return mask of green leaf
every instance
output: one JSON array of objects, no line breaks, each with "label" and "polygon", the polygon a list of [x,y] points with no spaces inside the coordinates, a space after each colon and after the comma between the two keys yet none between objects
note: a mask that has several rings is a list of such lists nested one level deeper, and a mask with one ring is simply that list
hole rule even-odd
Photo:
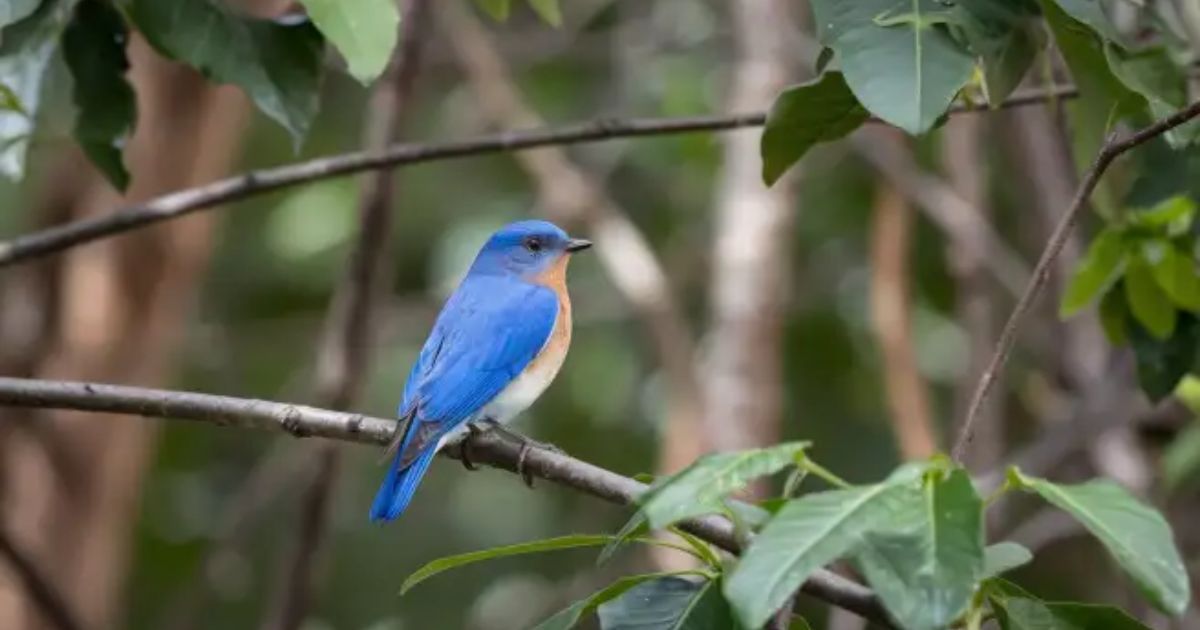
[{"label": "green leaf", "polygon": [[[1137,174],[1123,202],[1126,207],[1141,208],[1152,207],[1176,197],[1189,196],[1200,199],[1200,145],[1181,150],[1173,149],[1163,138],[1154,138],[1130,152],[1137,161],[1133,169]],[[1136,218],[1136,213],[1130,218]]]},{"label": "green leaf", "polygon": [[980,59],[983,71],[985,92],[990,106],[998,106],[1016,88],[1027,73],[1038,53],[1046,44],[1035,3],[1021,0],[998,2],[991,0],[960,0],[957,4],[955,22],[960,28],[970,48]]},{"label": "green leaf", "polygon": [[507,20],[510,12],[510,0],[475,0],[476,5],[496,21],[502,22]]},{"label": "green leaf", "polygon": [[324,44],[320,34],[310,23],[286,24],[241,17],[230,12],[223,4],[209,0],[131,0],[128,15],[154,48],[164,55],[193,67],[216,82],[234,84],[242,88],[261,111],[280,124],[290,133],[295,148],[299,148],[318,109],[318,92]]},{"label": "green leaf", "polygon": [[533,630],[567,630],[574,627],[583,617],[596,610],[599,606],[620,596],[635,587],[645,582],[673,576],[698,574],[694,571],[683,571],[646,574],[629,576],[616,580],[612,584],[584,599],[577,601],[556,613],[536,626]]},{"label": "green leaf", "polygon": [[725,594],[744,626],[760,628],[770,616],[784,604],[816,569],[852,552],[863,543],[867,532],[879,528],[886,528],[892,519],[923,499],[918,482],[920,475],[904,474],[875,485],[808,494],[788,502],[766,525],[747,549],[724,585]]},{"label": "green leaf", "polygon": [[1151,401],[1158,401],[1172,393],[1182,378],[1194,367],[1200,343],[1200,320],[1188,312],[1180,312],[1175,329],[1170,338],[1163,340],[1152,335],[1134,321],[1129,326],[1130,337],[1136,360],[1139,384]]},{"label": "green leaf", "polygon": [[763,166],[763,180],[768,185],[772,184],[810,149],[818,143],[832,141],[846,136],[868,119],[869,115],[848,88],[841,72],[828,72],[813,81],[785,89],[776,99],[768,115],[760,144]]},{"label": "green leaf", "polygon": [[1173,491],[1194,486],[1200,479],[1200,423],[1194,420],[1191,424],[1178,434],[1165,450],[1162,457],[1162,466],[1164,483],[1168,490]]},{"label": "green leaf", "polygon": [[1120,43],[1121,37],[1119,33],[1108,18],[1099,0],[1052,0],[1056,6],[1075,20],[1086,26],[1101,37],[1110,42]]},{"label": "green leaf", "polygon": [[76,120],[74,134],[83,151],[93,163],[118,190],[125,191],[129,182],[129,174],[122,159],[122,150],[131,132],[136,116],[136,101],[133,89],[125,77],[129,65],[125,49],[128,39],[128,32],[121,14],[109,4],[100,0],[82,0],[75,9],[73,17],[63,34],[62,43],[64,57],[74,80],[74,101],[79,111]]},{"label": "green leaf", "polygon": [[1060,303],[1059,314],[1062,318],[1070,317],[1081,310],[1113,286],[1120,277],[1123,271],[1125,245],[1120,230],[1109,227],[1100,232],[1092,242],[1086,254],[1080,261],[1068,283]]},{"label": "green leaf", "polygon": [[350,74],[363,84],[369,84],[383,72],[397,43],[400,18],[395,0],[301,0],[310,18],[323,35],[335,46],[346,60]]},{"label": "green leaf", "polygon": [[[1154,118],[1167,117],[1188,104],[1187,91],[1187,78],[1181,67],[1171,59],[1165,47],[1145,48],[1132,53],[1111,45],[1105,47],[1106,58],[1113,73],[1123,84],[1144,97]],[[1172,146],[1184,146],[1196,137],[1200,124],[1192,121],[1166,132],[1165,137]]]},{"label": "green leaf", "polygon": [[1168,339],[1176,327],[1176,310],[1165,292],[1158,286],[1151,267],[1140,253],[1132,252],[1127,256],[1127,264],[1124,279],[1126,298],[1134,318],[1154,336],[1159,339]]},{"label": "green leaf", "polygon": [[933,127],[972,74],[973,59],[938,25],[952,18],[951,9],[933,0],[915,0],[902,6],[910,12],[902,14],[892,13],[898,6],[893,0],[813,0],[812,5],[821,43],[835,50],[847,84],[862,105],[878,117],[913,134],[923,133]]},{"label": "green leaf", "polygon": [[944,476],[939,472],[930,473],[922,490],[924,500],[912,501],[893,515],[885,527],[866,533],[865,542],[854,557],[866,578],[893,617],[908,630],[929,630],[945,627],[966,611],[984,568],[982,503],[965,471],[957,469]]},{"label": "green leaf", "polygon": [[556,28],[562,26],[562,15],[558,0],[527,0],[529,5],[540,18],[548,24]]},{"label": "green leaf", "polygon": [[18,96],[6,85],[0,83],[0,110],[11,112],[23,115],[27,115],[27,113],[22,105]]},{"label": "green leaf", "polygon": [[993,607],[1002,630],[1151,630],[1120,609],[1111,606],[1087,604],[1074,602],[1044,602],[1033,598],[1016,597],[1000,600],[992,598]]},{"label": "green leaf", "polygon": [[[24,175],[26,155],[40,103],[43,83],[52,56],[58,44],[58,38],[69,17],[73,3],[69,0],[46,0],[23,19],[5,27],[0,42],[0,81],[12,97],[6,99],[20,104],[23,111],[0,110],[0,173],[11,179],[19,179]],[[24,9],[15,6],[12,15],[19,15]]]},{"label": "green leaf", "polygon": [[1129,339],[1126,331],[1128,318],[1128,310],[1122,290],[1118,287],[1114,287],[1104,294],[1099,307],[1099,317],[1102,328],[1109,342],[1115,346],[1124,345]]},{"label": "green leaf", "polygon": [[1165,230],[1168,236],[1181,236],[1189,230],[1194,220],[1196,213],[1196,204],[1188,197],[1181,195],[1176,195],[1157,203],[1152,209],[1132,212],[1128,218],[1132,224],[1140,227],[1158,231]]},{"label": "green leaf", "polygon": [[716,580],[695,581],[674,576],[669,576],[641,582],[617,598],[604,603],[597,608],[601,630],[701,630],[734,629],[738,626]]},{"label": "green leaf", "polygon": [[684,519],[725,511],[724,497],[742,488],[753,479],[774,473],[794,463],[796,456],[809,446],[807,442],[790,442],[768,448],[729,453],[715,453],[702,457],[682,471],[657,483],[638,499],[642,513],[646,515],[651,528],[658,529]]},{"label": "green leaf", "polygon": [[[569,535],[560,537],[532,541],[439,558],[428,563],[410,575],[401,586],[401,595],[427,579],[448,570],[487,560],[552,551],[603,546],[617,538],[607,535]],[[649,538],[638,537],[630,540],[646,544],[670,547],[687,551],[687,547],[681,547],[670,543]]]},{"label": "green leaf", "polygon": [[1005,541],[1000,543],[989,545],[984,551],[984,556],[982,578],[988,578],[993,577],[1029,563],[1033,558],[1032,554],[1026,547],[1014,542]]},{"label": "green leaf", "polygon": [[1073,485],[1060,485],[1042,479],[1026,476],[1014,470],[1013,475],[1022,487],[1032,490],[1050,503],[1067,512],[1082,524],[1102,543],[1150,601],[1163,611],[1178,615],[1186,609],[1190,595],[1189,578],[1175,545],[1168,524],[1158,512],[1140,502],[1119,485],[1107,480],[1099,480]]},{"label": "green leaf", "polygon": [[1159,286],[1177,306],[1195,312],[1200,310],[1200,278],[1197,274],[1196,266],[1190,254],[1173,244],[1165,243],[1163,249],[1161,258],[1153,266],[1154,276]]},{"label": "green leaf", "polygon": [[39,0],[6,0],[0,4],[0,28],[13,24],[31,15],[39,7]]}]

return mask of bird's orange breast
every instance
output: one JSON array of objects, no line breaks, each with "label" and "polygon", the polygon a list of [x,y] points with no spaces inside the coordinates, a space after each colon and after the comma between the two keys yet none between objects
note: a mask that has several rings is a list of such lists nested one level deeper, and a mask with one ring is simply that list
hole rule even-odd
[{"label": "bird's orange breast", "polygon": [[547,269],[533,279],[533,281],[554,291],[558,299],[558,310],[554,327],[541,351],[536,355],[526,370],[540,372],[548,370],[551,380],[561,366],[571,341],[572,329],[572,319],[571,304],[566,284],[566,273],[570,255],[565,253]]}]

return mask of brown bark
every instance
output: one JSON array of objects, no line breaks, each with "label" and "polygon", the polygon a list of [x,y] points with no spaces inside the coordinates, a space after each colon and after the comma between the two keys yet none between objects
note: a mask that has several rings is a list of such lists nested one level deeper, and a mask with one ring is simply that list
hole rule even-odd
[{"label": "brown bark", "polygon": [[[98,419],[71,412],[52,412],[41,418],[60,437],[74,473],[68,479],[54,474],[40,448],[29,442],[12,445],[5,457],[7,526],[35,555],[87,628],[103,628],[117,626],[143,474],[152,454],[158,425],[124,418]],[[81,247],[64,255],[54,280],[58,298],[44,357],[32,372],[45,377],[146,384],[164,382],[199,280],[208,263],[215,214],[192,217],[134,234]],[[125,154],[134,180],[126,196],[119,195],[77,155],[66,158],[69,176],[46,184],[75,193],[61,202],[71,218],[94,217],[117,205],[214,179],[228,171],[240,138],[241,125],[247,110],[243,97],[231,88],[211,88],[199,74],[158,58],[139,38],[130,43],[131,78],[138,96],[139,122]],[[22,628],[36,625],[11,598],[0,597],[0,628]]]}]

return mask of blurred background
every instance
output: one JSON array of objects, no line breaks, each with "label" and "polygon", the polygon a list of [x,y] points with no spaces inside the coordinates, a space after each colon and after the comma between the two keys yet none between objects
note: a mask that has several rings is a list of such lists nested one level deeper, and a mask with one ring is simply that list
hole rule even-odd
[{"label": "blurred background", "polygon": [[[815,459],[852,481],[876,480],[901,461],[946,449],[999,329],[1077,179],[1061,103],[955,116],[948,124],[915,142],[873,125],[846,141],[819,147],[774,188],[761,183],[757,130],[632,139],[451,160],[294,187],[0,272],[0,374],[129,383],[352,408],[371,415],[392,416],[406,375],[439,309],[489,232],[515,218],[548,217],[598,245],[570,268],[576,337],[561,376],[517,427],[588,461],[627,475],[675,471],[707,450],[811,439]],[[438,460],[404,519],[383,527],[367,522],[368,505],[384,470],[381,451],[220,427],[83,414],[0,409],[0,520],[60,588],[87,628],[505,629],[526,627],[618,575],[673,560],[630,549],[601,568],[587,549],[483,564],[428,581],[401,599],[398,586],[414,569],[439,556],[553,535],[612,532],[630,512],[544,482],[531,491],[512,475]],[[5,238],[239,172],[401,140],[432,143],[509,129],[605,118],[763,111],[782,87],[811,78],[818,51],[805,3],[782,0],[577,0],[563,4],[564,26],[548,28],[522,3],[500,24],[464,0],[443,0],[405,17],[402,38],[421,38],[371,92],[340,71],[326,73],[318,121],[298,155],[284,132],[252,110],[241,93],[162,59],[135,37],[130,50],[141,118],[127,154],[134,184],[122,199],[70,143],[69,82],[50,80],[25,182],[0,184],[0,237]],[[1021,456],[1032,471],[1063,479],[1109,474],[1168,510],[1193,571],[1200,568],[1200,516],[1194,486],[1163,487],[1159,449],[1192,415],[1176,401],[1153,409],[1136,391],[1129,356],[1108,346],[1090,312],[1064,324],[1055,317],[1058,288],[1086,240],[1082,236],[1068,251],[985,415],[968,460],[981,473]],[[1047,553],[1016,579],[1042,595],[1108,600],[1146,612],[1092,543],[1070,525],[1013,501],[990,526],[993,538],[1008,536]],[[363,210],[374,198],[388,213],[379,299],[357,343],[365,348],[362,379],[331,399],[322,383],[323,345]],[[0,568],[0,628],[44,628],[11,576]],[[804,600],[813,623],[852,629],[856,622]],[[309,562],[312,588],[298,604],[286,595]],[[270,16],[289,9],[275,2],[247,2],[245,9]],[[314,510],[327,529],[310,538]],[[297,546],[317,540],[306,561]]]}]

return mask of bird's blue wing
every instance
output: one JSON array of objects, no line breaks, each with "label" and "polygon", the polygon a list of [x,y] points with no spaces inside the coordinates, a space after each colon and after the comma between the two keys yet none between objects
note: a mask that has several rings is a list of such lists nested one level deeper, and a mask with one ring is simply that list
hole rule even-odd
[{"label": "bird's blue wing", "polygon": [[551,289],[510,278],[484,276],[467,278],[446,304],[409,377],[400,409],[400,417],[412,419],[400,441],[392,468],[379,493],[372,511],[372,519],[390,520],[403,511],[431,460],[440,438],[467,420],[496,396],[523,370],[542,348],[552,332],[558,312],[558,298]]}]

